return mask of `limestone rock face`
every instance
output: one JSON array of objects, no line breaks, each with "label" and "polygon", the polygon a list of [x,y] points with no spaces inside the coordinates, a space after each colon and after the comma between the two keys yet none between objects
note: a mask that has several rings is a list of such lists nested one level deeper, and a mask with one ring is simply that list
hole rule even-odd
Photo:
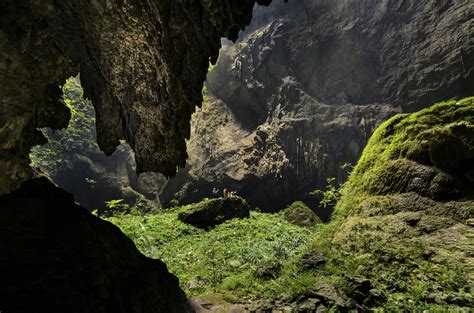
[{"label": "limestone rock face", "polygon": [[86,208],[92,211],[96,209],[100,212],[106,210],[106,201],[117,199],[123,199],[123,204],[127,204],[131,206],[139,204],[146,210],[155,208],[160,206],[159,199],[159,193],[166,180],[162,175],[155,173],[144,173],[139,176],[136,174],[135,157],[129,146],[125,145],[121,145],[117,149],[109,158],[99,151],[84,151],[84,153],[75,155],[71,167],[57,172],[52,178],[55,183],[65,190],[73,194],[76,201]]},{"label": "limestone rock face", "polygon": [[97,116],[97,141],[102,150],[110,156],[121,139],[125,139],[135,152],[138,172],[155,171],[174,176],[177,166],[183,166],[186,158],[185,139],[189,137],[191,115],[202,100],[202,88],[210,61],[215,63],[223,36],[235,41],[240,29],[249,23],[254,3],[269,4],[270,0],[189,1],[185,0],[143,1],[106,1],[4,0],[0,4],[0,194],[0,226],[2,252],[0,256],[2,279],[0,296],[1,310],[19,312],[184,312],[191,310],[175,276],[170,275],[162,262],[145,258],[117,228],[94,217],[75,204],[72,197],[44,180],[27,181],[32,175],[28,155],[32,146],[46,141],[37,128],[49,127],[56,129],[67,127],[70,113],[60,100],[61,88],[66,79],[80,72],[86,97],[93,101]]},{"label": "limestone rock face", "polygon": [[402,107],[404,111],[412,112],[452,97],[471,96],[474,71],[474,49],[469,39],[474,29],[472,22],[474,4],[468,1],[382,1],[371,0],[363,2],[348,0],[337,1],[323,0],[301,0],[286,5],[277,1],[267,10],[255,9],[253,22],[239,39],[237,45],[225,45],[217,67],[208,76],[208,88],[237,111],[237,104],[242,103],[250,117],[247,125],[258,124],[265,120],[266,116],[258,113],[265,112],[275,106],[271,101],[289,78],[301,87],[307,94],[324,103],[330,105],[384,103]]},{"label": "limestone rock face", "polygon": [[199,228],[208,229],[233,218],[242,218],[249,217],[250,211],[249,213],[250,208],[244,199],[237,197],[232,197],[228,198],[220,198],[205,200],[193,206],[191,210],[187,212],[180,213],[178,217],[183,222],[195,226]]},{"label": "limestone rock face", "polygon": [[339,167],[345,163],[355,164],[372,132],[380,123],[399,111],[413,111],[441,100],[467,95],[474,84],[474,49],[469,40],[473,31],[472,17],[474,4],[468,1],[366,1],[297,0],[286,4],[278,0],[264,10],[257,7],[254,12],[254,19],[235,45],[225,41],[217,66],[207,76],[208,99],[203,108],[193,115],[191,139],[188,144],[190,158],[186,168],[164,188],[162,198],[164,203],[174,198],[191,202],[197,201],[195,195],[210,195],[212,188],[230,187],[245,197],[251,205],[272,211],[281,209],[310,191],[324,187],[329,176],[343,182],[347,172]]},{"label": "limestone rock face", "polygon": [[[40,127],[62,128],[67,126],[69,112],[60,101],[60,87],[67,78],[80,72],[86,96],[93,101],[97,114],[98,144],[107,154],[111,154],[121,139],[126,139],[136,154],[138,172],[149,171],[161,172],[168,176],[174,175],[177,166],[184,166],[186,157],[185,140],[190,134],[189,122],[191,115],[202,100],[201,90],[210,61],[216,62],[221,36],[235,40],[240,29],[249,23],[255,0],[203,1],[109,1],[105,2],[36,0],[5,0],[0,5],[0,117],[0,167],[2,174],[0,182],[0,193],[4,194],[13,190],[30,176],[28,154],[31,147],[44,141],[42,136],[36,129]],[[257,0],[261,4],[268,4],[271,0]]]},{"label": "limestone rock face", "polygon": [[141,254],[130,240],[115,226],[92,215],[85,209],[75,204],[72,195],[56,187],[45,178],[30,180],[22,185],[20,189],[8,195],[0,196],[0,245],[2,249],[0,256],[0,271],[2,275],[2,283],[0,287],[0,302],[3,310],[10,312],[158,312],[195,312],[190,306],[183,291],[179,288],[178,279],[168,272],[165,264],[158,260],[150,259]]}]

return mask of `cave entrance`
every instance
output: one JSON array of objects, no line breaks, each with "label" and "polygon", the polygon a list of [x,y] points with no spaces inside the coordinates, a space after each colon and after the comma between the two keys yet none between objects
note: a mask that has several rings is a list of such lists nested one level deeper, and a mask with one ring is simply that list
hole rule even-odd
[{"label": "cave entrance", "polygon": [[123,206],[133,206],[138,205],[147,209],[159,206],[159,200],[158,195],[164,178],[158,174],[148,173],[137,176],[135,169],[135,159],[133,151],[127,143],[123,142],[109,158],[100,150],[96,140],[96,130],[95,109],[91,102],[84,97],[79,75],[69,78],[62,87],[64,104],[71,110],[71,118],[67,129],[53,130],[49,128],[40,129],[48,141],[45,145],[34,147],[30,153],[31,165],[40,174],[48,177],[60,187],[73,194],[76,201],[89,210],[97,210],[100,214],[118,202]]}]

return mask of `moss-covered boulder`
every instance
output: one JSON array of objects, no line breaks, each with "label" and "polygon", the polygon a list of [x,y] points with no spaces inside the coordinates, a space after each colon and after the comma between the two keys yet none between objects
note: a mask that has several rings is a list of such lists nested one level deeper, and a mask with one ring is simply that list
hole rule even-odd
[{"label": "moss-covered boulder", "polygon": [[439,103],[429,108],[410,115],[406,114],[397,115],[379,127],[370,140],[349,181],[348,189],[352,192],[379,195],[407,192],[412,192],[437,200],[455,199],[472,193],[472,187],[474,183],[474,97],[456,101]]},{"label": "moss-covered boulder", "polygon": [[[331,224],[315,238],[314,250],[323,253],[327,259],[326,267],[336,285],[363,306],[370,308],[380,307],[387,311],[444,311],[466,309],[474,305],[472,290],[474,275],[472,247],[473,229],[469,224],[474,212],[473,174],[474,166],[474,97],[462,100],[439,103],[416,113],[396,116],[385,123],[375,132],[342,192],[342,199],[338,202]],[[354,293],[353,284],[347,277],[359,277],[370,280],[372,290],[361,298]]]},{"label": "moss-covered boulder", "polygon": [[218,198],[205,200],[192,206],[190,210],[179,214],[178,217],[181,221],[199,228],[208,229],[233,218],[245,218],[250,216],[250,207],[244,199],[240,197],[231,197],[227,198]]},{"label": "moss-covered boulder", "polygon": [[302,201],[295,201],[283,211],[283,215],[285,219],[290,223],[298,226],[305,227],[311,227],[317,224],[322,222],[318,216]]}]

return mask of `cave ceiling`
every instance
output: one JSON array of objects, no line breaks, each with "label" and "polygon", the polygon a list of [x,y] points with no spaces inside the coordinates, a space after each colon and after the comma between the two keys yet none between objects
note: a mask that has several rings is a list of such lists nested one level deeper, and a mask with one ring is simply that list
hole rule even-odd
[{"label": "cave ceiling", "polygon": [[86,97],[92,100],[96,110],[98,144],[105,153],[111,155],[122,138],[127,141],[135,152],[138,172],[155,171],[170,176],[174,175],[178,166],[184,166],[187,157],[185,140],[190,137],[190,116],[202,102],[202,89],[209,63],[217,60],[222,38],[236,40],[240,30],[249,24],[255,2],[267,6],[272,0],[222,0],[103,1],[5,0],[0,3],[0,130],[0,194],[9,193],[31,176],[28,154],[32,146],[43,143],[45,140],[38,128],[47,127],[58,129],[68,126],[70,113],[61,100],[61,86],[67,78],[80,72]]}]

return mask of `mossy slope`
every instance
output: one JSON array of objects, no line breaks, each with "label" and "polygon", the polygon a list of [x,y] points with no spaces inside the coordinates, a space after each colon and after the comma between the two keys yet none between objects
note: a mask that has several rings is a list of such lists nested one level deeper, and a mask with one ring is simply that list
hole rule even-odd
[{"label": "mossy slope", "polygon": [[360,304],[392,310],[442,310],[467,308],[474,306],[472,290],[474,279],[473,238],[472,218],[474,210],[473,192],[474,148],[474,97],[462,100],[439,103],[413,114],[398,115],[386,122],[375,132],[343,190],[341,199],[337,204],[333,222],[322,232],[316,236],[313,249],[324,253],[329,259],[326,266],[335,283],[349,294],[353,293],[353,287],[346,276],[358,276],[369,279],[373,287]]},{"label": "mossy slope", "polygon": [[420,195],[439,200],[455,199],[472,192],[472,186],[474,182],[474,97],[461,100],[439,103],[413,114],[402,114],[395,116],[379,127],[371,138],[349,180],[347,189],[352,193],[371,194],[386,194],[406,192],[414,192]]}]

